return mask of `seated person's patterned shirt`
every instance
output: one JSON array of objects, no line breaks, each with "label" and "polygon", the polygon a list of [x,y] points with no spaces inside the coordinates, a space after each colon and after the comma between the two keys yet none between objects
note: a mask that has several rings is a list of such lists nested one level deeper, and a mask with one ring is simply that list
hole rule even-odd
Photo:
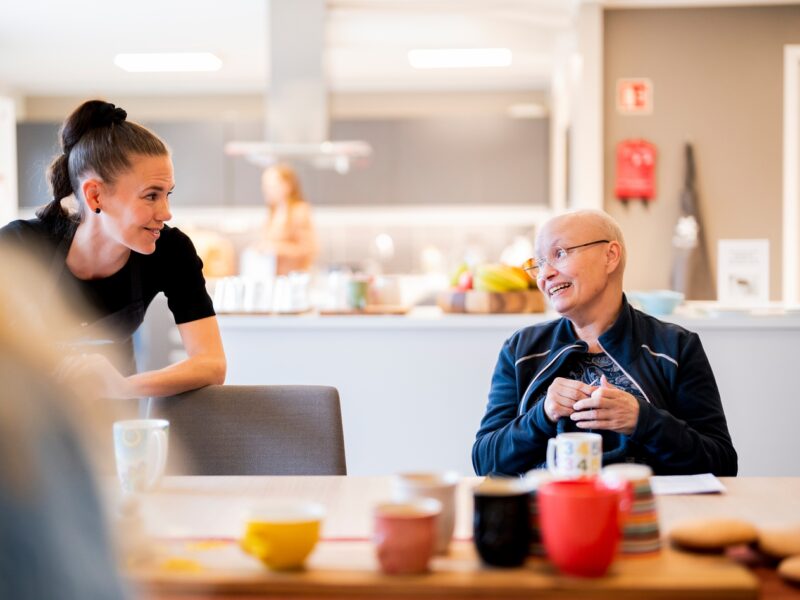
[{"label": "seated person's patterned shirt", "polygon": [[[569,371],[564,377],[594,386],[599,386],[601,381],[601,374],[605,376],[610,385],[629,393],[639,399],[643,398],[641,393],[634,385],[617,364],[612,361],[606,353],[582,353],[575,362],[569,365]],[[624,462],[636,462],[637,445],[629,440],[627,436],[612,431],[584,429],[577,427],[576,423],[566,416],[558,420],[557,429],[558,433],[567,432],[592,432],[599,433],[603,439],[603,465],[621,462],[627,448],[627,456]],[[545,393],[536,401],[545,401]]]}]

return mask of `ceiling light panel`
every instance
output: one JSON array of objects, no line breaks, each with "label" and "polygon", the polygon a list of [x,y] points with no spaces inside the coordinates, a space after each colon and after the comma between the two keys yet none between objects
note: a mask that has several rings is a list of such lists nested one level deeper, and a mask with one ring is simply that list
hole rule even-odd
[{"label": "ceiling light panel", "polygon": [[466,48],[464,49],[416,49],[408,51],[408,60],[412,67],[419,69],[454,68],[509,67],[512,62],[512,52],[507,48]]},{"label": "ceiling light panel", "polygon": [[222,61],[212,53],[204,52],[181,52],[177,53],[127,53],[117,54],[114,59],[115,65],[128,72],[189,72],[218,71],[222,66]]}]

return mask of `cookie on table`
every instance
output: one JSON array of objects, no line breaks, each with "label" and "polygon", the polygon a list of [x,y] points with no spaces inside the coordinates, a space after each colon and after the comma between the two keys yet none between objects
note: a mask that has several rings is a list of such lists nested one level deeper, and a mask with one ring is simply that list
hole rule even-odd
[{"label": "cookie on table", "polygon": [[759,530],[758,545],[758,549],[765,554],[769,555],[776,558],[785,558],[791,556],[800,555],[800,525],[796,525],[792,527],[777,529],[762,528]]},{"label": "cookie on table", "polygon": [[786,580],[795,584],[800,584],[800,555],[785,558],[779,565],[778,570],[779,575]]},{"label": "cookie on table", "polygon": [[674,525],[669,533],[669,537],[672,543],[682,548],[704,552],[722,551],[729,546],[754,543],[758,538],[758,531],[750,522],[739,519],[729,518],[715,518],[713,519],[700,519],[683,521]]}]

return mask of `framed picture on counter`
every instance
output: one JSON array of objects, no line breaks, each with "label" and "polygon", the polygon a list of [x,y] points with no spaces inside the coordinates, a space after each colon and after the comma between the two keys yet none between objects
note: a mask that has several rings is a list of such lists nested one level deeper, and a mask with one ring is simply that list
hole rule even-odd
[{"label": "framed picture on counter", "polygon": [[751,306],[769,303],[769,239],[720,239],[718,245],[718,270],[717,277],[718,301],[725,305]]}]

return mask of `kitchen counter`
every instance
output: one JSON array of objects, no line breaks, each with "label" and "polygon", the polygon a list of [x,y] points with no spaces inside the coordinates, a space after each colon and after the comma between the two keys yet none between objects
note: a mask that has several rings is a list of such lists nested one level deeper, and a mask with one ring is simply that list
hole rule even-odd
[{"label": "kitchen counter", "polygon": [[[560,317],[554,312],[541,313],[483,314],[444,313],[436,306],[417,306],[404,315],[372,314],[340,314],[324,315],[314,311],[297,314],[251,313],[221,313],[217,316],[229,327],[236,328],[265,327],[272,329],[318,328],[323,329],[366,329],[422,328],[427,329],[504,328],[512,332],[519,328]],[[708,314],[700,310],[690,310],[659,318],[665,321],[672,322],[695,331],[701,329],[765,329],[800,328],[800,313],[736,313]]]},{"label": "kitchen counter", "polygon": [[557,317],[557,314],[493,314],[489,315],[471,314],[445,314],[436,306],[419,306],[402,315],[376,314],[340,314],[324,315],[314,311],[298,314],[256,314],[240,313],[219,315],[220,320],[224,320],[228,326],[237,328],[262,327],[273,329],[295,328],[346,329],[401,329],[416,328],[433,329],[492,328],[503,327],[515,329],[533,323]]},{"label": "kitchen counter", "polygon": [[[349,473],[356,475],[376,475],[404,470],[453,468],[466,475],[472,472],[470,453],[474,435],[483,414],[492,372],[502,343],[518,328],[558,316],[554,314],[519,314],[485,315],[442,314],[437,307],[418,307],[406,315],[219,315],[219,320],[228,360],[228,384],[323,384],[338,387],[341,397]],[[800,419],[800,401],[786,384],[787,375],[796,371],[796,350],[800,332],[800,314],[702,316],[695,311],[664,318],[698,332],[717,378],[733,440],[739,454],[740,475],[800,475],[800,444],[795,429]]]}]

